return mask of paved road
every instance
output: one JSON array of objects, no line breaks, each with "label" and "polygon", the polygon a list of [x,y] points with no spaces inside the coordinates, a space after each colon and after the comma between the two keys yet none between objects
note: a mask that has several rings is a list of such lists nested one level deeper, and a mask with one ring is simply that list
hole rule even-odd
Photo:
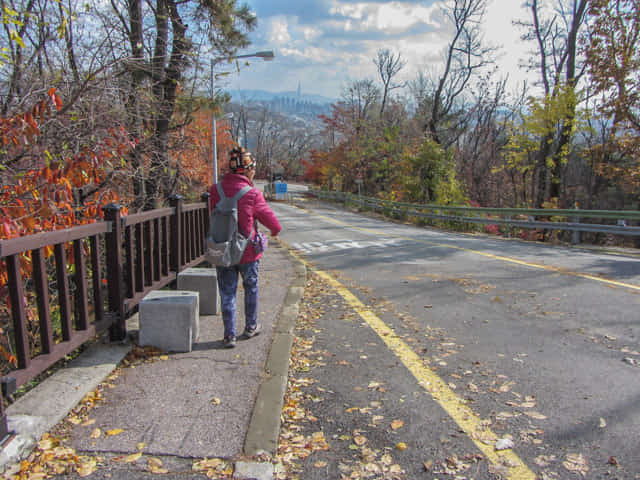
[{"label": "paved road", "polygon": [[[640,255],[560,247],[487,237],[457,234],[387,222],[320,204],[305,204],[304,210],[278,202],[274,207],[283,225],[282,238],[328,283],[317,301],[325,307],[310,334],[324,358],[312,374],[322,394],[315,409],[325,432],[334,443],[362,436],[380,452],[388,452],[407,478],[436,478],[442,474],[475,479],[494,478],[575,478],[582,473],[588,478],[640,479],[640,337]],[[314,464],[302,478],[337,478],[337,471],[326,471]],[[395,449],[398,442],[407,444],[407,450]],[[375,417],[387,427],[376,428]],[[326,469],[334,468],[328,456]]]}]

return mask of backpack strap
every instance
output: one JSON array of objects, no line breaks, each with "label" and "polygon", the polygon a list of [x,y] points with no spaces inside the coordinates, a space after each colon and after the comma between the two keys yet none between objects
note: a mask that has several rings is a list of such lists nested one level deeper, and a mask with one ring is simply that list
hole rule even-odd
[{"label": "backpack strap", "polygon": [[216,184],[216,187],[221,201],[225,199],[226,199],[221,183],[222,182],[220,182]]},{"label": "backpack strap", "polygon": [[253,187],[247,185],[240,190],[234,195],[233,200],[236,202],[252,189]]},{"label": "backpack strap", "polygon": [[[232,198],[233,201],[237,204],[240,198],[241,198],[246,194],[253,189],[253,188],[254,187],[247,185],[237,192]],[[251,239],[253,237],[254,233],[254,229],[252,228],[247,236],[247,238]]]}]

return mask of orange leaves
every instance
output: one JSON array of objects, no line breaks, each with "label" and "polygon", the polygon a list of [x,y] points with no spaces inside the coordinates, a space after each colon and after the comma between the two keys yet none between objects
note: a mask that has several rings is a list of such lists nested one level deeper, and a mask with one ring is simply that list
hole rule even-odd
[{"label": "orange leaves", "polygon": [[62,102],[60,98],[57,94],[56,92],[56,88],[51,87],[48,92],[49,97],[57,110],[60,111],[62,107]]}]

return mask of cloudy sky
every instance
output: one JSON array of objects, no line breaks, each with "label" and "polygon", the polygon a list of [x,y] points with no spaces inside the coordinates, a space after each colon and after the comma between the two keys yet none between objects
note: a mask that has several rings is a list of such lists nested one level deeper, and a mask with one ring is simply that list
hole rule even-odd
[{"label": "cloudy sky", "polygon": [[[258,17],[258,27],[251,35],[252,45],[245,53],[266,49],[273,49],[277,58],[269,63],[256,58],[240,72],[228,76],[226,89],[260,89],[274,92],[295,91],[299,81],[303,93],[324,95],[333,98],[339,98],[345,86],[355,80],[367,78],[378,79],[373,60],[379,48],[388,48],[395,53],[400,52],[407,63],[402,72],[402,80],[412,80],[419,71],[431,71],[443,63],[443,50],[452,37],[451,26],[442,15],[443,0],[404,1],[300,0],[244,0]],[[520,7],[524,0],[489,0],[485,21],[486,39],[494,45],[503,47],[503,55],[499,62],[500,71],[508,75],[513,82],[524,79],[526,74],[518,70],[518,62],[524,55],[527,49],[519,38],[519,30],[512,26],[512,20],[525,18],[527,12]]]}]

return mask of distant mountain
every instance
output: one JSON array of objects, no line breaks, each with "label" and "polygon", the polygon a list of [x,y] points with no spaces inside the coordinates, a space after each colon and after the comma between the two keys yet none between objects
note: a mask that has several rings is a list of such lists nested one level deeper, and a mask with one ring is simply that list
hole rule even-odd
[{"label": "distant mountain", "polygon": [[284,98],[293,99],[302,102],[308,102],[322,105],[335,103],[338,100],[314,94],[307,94],[301,93],[299,97],[296,91],[278,92],[272,92],[261,90],[229,90],[233,101],[247,100],[271,102],[271,101]]}]

